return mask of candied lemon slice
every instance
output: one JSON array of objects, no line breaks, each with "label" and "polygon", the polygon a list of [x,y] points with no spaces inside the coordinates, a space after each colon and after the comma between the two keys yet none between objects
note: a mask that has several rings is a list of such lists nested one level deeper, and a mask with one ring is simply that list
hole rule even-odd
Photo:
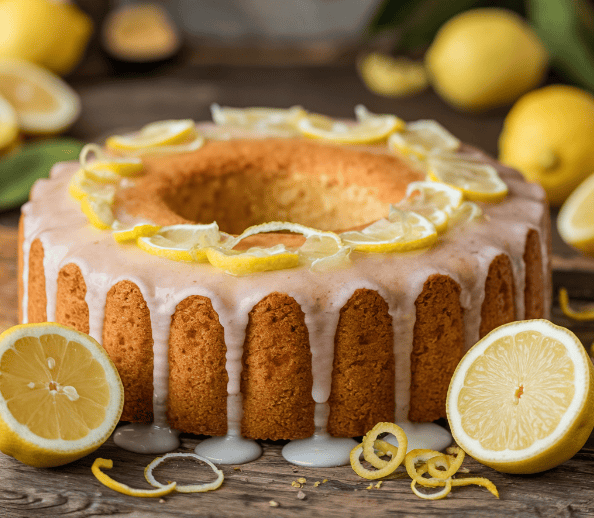
[{"label": "candied lemon slice", "polygon": [[102,199],[91,196],[85,196],[81,201],[81,210],[87,217],[90,224],[99,229],[102,230],[110,229],[115,220],[113,213],[112,204]]},{"label": "candied lemon slice", "polygon": [[178,486],[174,487],[176,492],[185,493],[195,493],[211,491],[219,488],[222,484],[224,480],[224,473],[219,469],[209,460],[194,453],[168,453],[163,456],[155,459],[148,465],[144,472],[145,478],[152,486],[163,489],[169,487],[157,481],[154,477],[152,471],[165,460],[175,458],[191,458],[203,462],[209,466],[217,476],[215,480],[209,483]]},{"label": "candied lemon slice", "polygon": [[594,374],[592,364],[582,344],[572,332],[544,320],[531,320],[506,324],[489,333],[469,350],[458,365],[450,383],[446,404],[449,423],[455,440],[467,453],[480,462],[500,471],[512,473],[535,473],[552,468],[570,458],[584,445],[594,426]]},{"label": "candied lemon slice", "polygon": [[191,261],[203,262],[207,261],[206,249],[211,246],[220,245],[231,236],[220,231],[217,222],[209,224],[185,224],[165,226],[151,236],[137,238],[137,245],[143,250],[151,254],[177,261],[193,262]]},{"label": "candied lemon slice", "polygon": [[3,151],[11,146],[17,139],[19,131],[18,121],[16,112],[12,106],[0,95],[0,151]]},{"label": "candied lemon slice", "polygon": [[196,135],[195,122],[189,118],[182,120],[167,120],[154,122],[143,127],[139,132],[125,135],[116,135],[109,137],[106,141],[106,146],[115,151],[135,151],[145,148],[150,148],[160,146],[167,146],[181,144],[193,139]]},{"label": "candied lemon slice", "polygon": [[427,87],[429,83],[427,74],[423,63],[400,57],[395,58],[388,55],[377,53],[369,53],[360,60],[358,68],[365,85],[374,93],[388,97],[403,97],[421,92]]},{"label": "candied lemon slice", "polygon": [[288,250],[283,244],[267,248],[253,247],[243,251],[239,251],[218,247],[214,247],[206,249],[206,254],[209,261],[212,265],[232,275],[240,276],[259,272],[291,268],[299,266],[299,256],[297,252]]},{"label": "candied lemon slice", "polygon": [[222,107],[215,103],[211,105],[211,112],[213,120],[216,124],[226,126],[234,126],[265,133],[276,134],[286,136],[293,136],[299,134],[296,126],[298,121],[306,115],[306,111],[300,106],[295,106],[285,109],[255,107],[249,108],[240,108]]},{"label": "candied lemon slice", "polygon": [[74,199],[81,200],[87,196],[103,200],[110,204],[114,202],[116,190],[114,186],[94,181],[89,178],[86,171],[80,168],[72,177],[69,183],[68,188],[69,193]]},{"label": "candied lemon slice", "polygon": [[26,133],[39,134],[52,134],[62,132],[77,119],[80,113],[80,100],[78,94],[60,78],[46,69],[24,60],[5,58],[0,58],[0,95],[6,99],[13,107],[17,114],[20,129]]},{"label": "candied lemon slice", "polygon": [[432,223],[422,216],[413,212],[403,211],[393,207],[389,219],[381,219],[359,231],[350,231],[339,234],[344,243],[354,247],[356,251],[377,253],[398,252],[404,252],[433,246],[437,239],[437,232],[435,227]]},{"label": "candied lemon slice", "polygon": [[569,298],[567,290],[564,288],[559,289],[559,304],[565,316],[578,321],[589,321],[594,320],[594,307],[578,311],[573,310],[570,306]]},{"label": "candied lemon slice", "polygon": [[393,115],[378,115],[368,112],[364,106],[358,106],[355,111],[357,118],[357,123],[353,123],[335,120],[318,114],[306,115],[298,121],[297,126],[300,132],[307,137],[322,139],[341,144],[363,144],[379,142],[386,139],[389,135],[405,126],[405,122]]},{"label": "candied lemon slice", "polygon": [[100,470],[103,469],[111,469],[113,466],[113,461],[110,459],[97,458],[93,463],[92,468],[92,472],[99,482],[111,489],[118,492],[129,496],[140,497],[161,497],[169,494],[176,490],[177,482],[172,482],[167,485],[160,485],[159,489],[136,489],[122,483],[116,481]]},{"label": "candied lemon slice", "polygon": [[405,156],[411,155],[422,160],[435,153],[453,152],[460,148],[461,142],[436,121],[432,120],[418,120],[407,124],[404,130],[391,135],[388,142],[389,147],[394,151]]},{"label": "candied lemon slice", "polygon": [[114,229],[112,233],[113,236],[116,241],[121,243],[123,242],[134,241],[141,237],[150,237],[157,233],[162,228],[159,226],[151,224],[141,223],[142,224],[137,224],[130,228],[122,228]]},{"label": "candied lemon slice", "polygon": [[[92,179],[99,182],[119,182],[122,176],[136,176],[142,172],[143,168],[142,162],[139,158],[133,157],[113,157],[106,154],[101,147],[95,144],[88,144],[83,147],[79,156],[79,161],[83,169],[87,171],[87,175]],[[89,160],[91,153],[95,158],[94,162]]]},{"label": "candied lemon slice", "polygon": [[561,236],[565,242],[589,255],[594,256],[594,172],[576,188],[562,205],[557,221],[557,227]]},{"label": "candied lemon slice", "polygon": [[496,169],[492,166],[482,162],[461,158],[455,155],[432,155],[427,158],[427,163],[430,179],[447,184],[462,191],[466,198],[473,201],[498,202],[505,198],[508,192],[508,187],[498,174]]},{"label": "candied lemon slice", "polygon": [[111,434],[119,420],[123,406],[124,394],[123,387],[116,369],[104,349],[90,336],[59,324],[47,323],[18,325],[8,329],[0,335],[0,451],[32,466],[41,467],[59,466],[80,458],[97,449]]}]

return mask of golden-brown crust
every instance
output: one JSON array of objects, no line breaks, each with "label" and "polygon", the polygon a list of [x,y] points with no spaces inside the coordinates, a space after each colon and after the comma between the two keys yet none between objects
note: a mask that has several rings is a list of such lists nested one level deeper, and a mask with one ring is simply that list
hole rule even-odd
[{"label": "golden-brown crust", "polygon": [[314,413],[315,403],[312,396],[312,357],[309,345],[309,339],[304,314],[295,300],[285,294],[273,292],[256,304],[250,312],[246,333],[242,360],[241,391],[243,395],[243,416],[241,426],[241,432],[244,437],[263,439],[296,439],[311,436],[314,431]]},{"label": "golden-brown crust", "polygon": [[153,343],[149,310],[139,288],[134,283],[125,280],[117,283],[109,291],[106,298],[103,334],[103,346],[118,369],[124,388],[125,403],[121,419],[127,421],[150,423],[153,419],[152,401],[153,391]]},{"label": "golden-brown crust", "polygon": [[169,341],[169,383],[168,420],[172,428],[198,434],[223,435],[227,432],[227,388],[228,376],[225,368],[226,360],[226,350],[223,328],[209,298],[201,296],[190,296],[179,303],[172,318]]},{"label": "golden-brown crust", "polygon": [[395,415],[395,365],[392,320],[388,310],[388,303],[375,291],[358,288],[340,312],[340,316],[335,337],[335,344],[331,392],[329,400],[330,412],[328,423],[328,431],[332,436],[351,437],[363,435],[379,422],[393,422]]},{"label": "golden-brown crust", "polygon": [[544,288],[544,273],[542,259],[542,254],[539,234],[535,229],[530,229],[527,235],[525,251],[523,257],[526,269],[524,294],[525,304],[525,319],[538,319],[544,317],[544,302],[543,298]]},{"label": "golden-brown crust", "polygon": [[409,420],[414,421],[432,421],[441,417],[446,417],[445,401],[450,380],[457,365],[463,354],[464,346],[464,334],[463,311],[460,302],[460,286],[447,275],[434,274],[429,277],[425,283],[422,291],[415,301],[416,313],[411,360],[411,382]]},{"label": "golden-brown crust", "polygon": [[44,266],[44,250],[40,239],[35,239],[31,244],[29,252],[28,289],[28,306],[27,310],[29,323],[37,323],[47,321],[47,305],[46,284]]},{"label": "golden-brown crust", "polygon": [[22,308],[24,292],[23,274],[24,270],[24,252],[23,248],[24,236],[24,216],[22,213],[19,219],[18,232],[17,257],[18,273],[17,285],[18,307],[18,322],[23,323],[23,308]]},{"label": "golden-brown crust", "polygon": [[485,297],[481,309],[481,320],[479,328],[479,338],[483,337],[491,331],[500,326],[515,320],[515,309],[514,282],[511,262],[508,254],[500,254],[493,259],[490,265],[485,283]]},{"label": "golden-brown crust", "polygon": [[55,321],[61,324],[72,327],[84,333],[89,333],[89,309],[85,299],[86,293],[86,284],[82,274],[78,266],[70,262],[62,268],[58,274],[56,300],[56,314]]}]

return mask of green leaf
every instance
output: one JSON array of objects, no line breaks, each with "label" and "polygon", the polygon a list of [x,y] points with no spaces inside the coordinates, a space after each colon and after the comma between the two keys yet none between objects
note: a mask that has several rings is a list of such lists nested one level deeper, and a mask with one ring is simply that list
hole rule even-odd
[{"label": "green leaf", "polygon": [[84,144],[78,140],[66,138],[58,138],[30,144],[24,144],[20,149],[0,160],[0,210],[6,210],[16,208],[27,200],[32,186],[37,179],[47,177],[53,165],[59,162],[78,159],[79,154]]}]

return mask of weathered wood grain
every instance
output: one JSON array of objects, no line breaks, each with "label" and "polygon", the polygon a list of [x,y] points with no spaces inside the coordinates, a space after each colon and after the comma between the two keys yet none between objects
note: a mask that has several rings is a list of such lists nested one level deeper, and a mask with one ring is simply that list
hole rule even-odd
[{"label": "weathered wood grain", "polygon": [[[488,477],[497,485],[500,495],[499,501],[483,488],[474,486],[455,488],[447,499],[432,502],[420,500],[410,491],[410,480],[399,467],[402,478],[384,481],[380,489],[367,489],[369,482],[361,479],[348,467],[321,469],[296,468],[281,457],[282,442],[263,442],[264,455],[256,461],[239,467],[223,466],[226,481],[218,491],[195,495],[173,494],[161,499],[140,499],[119,494],[101,485],[93,476],[90,469],[95,457],[111,458],[115,463],[110,475],[117,480],[135,487],[148,487],[143,478],[143,468],[155,457],[128,452],[119,448],[110,440],[94,454],[66,466],[50,469],[34,469],[0,453],[0,518],[118,516],[131,518],[182,517],[341,517],[391,517],[396,515],[434,517],[494,517],[506,516],[529,517],[569,517],[594,516],[594,436],[572,460],[549,472],[531,476],[515,476],[498,473],[468,458],[464,464],[473,475]],[[0,326],[17,323],[16,266],[16,229],[0,227]],[[576,288],[575,307],[594,301],[594,262],[575,259],[579,269],[567,268],[554,271],[555,284]],[[181,483],[210,480],[213,475],[205,468],[191,462],[174,461],[158,470],[155,475],[162,480],[174,479]],[[577,323],[565,318],[555,304],[552,321],[570,328],[587,344],[594,342],[594,323]],[[201,438],[183,434],[181,451],[192,451]],[[301,489],[290,486],[300,476],[308,480]],[[326,483],[314,487],[314,482],[325,479]],[[554,265],[569,259],[555,258]],[[299,491],[303,491],[306,499],[297,498]],[[279,507],[270,507],[270,501],[278,502]]]}]

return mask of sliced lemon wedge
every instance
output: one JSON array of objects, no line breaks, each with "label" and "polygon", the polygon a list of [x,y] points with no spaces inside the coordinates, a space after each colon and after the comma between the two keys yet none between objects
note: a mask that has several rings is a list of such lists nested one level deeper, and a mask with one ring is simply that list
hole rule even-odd
[{"label": "sliced lemon wedge", "polygon": [[215,103],[211,105],[211,112],[213,120],[216,124],[224,126],[234,126],[269,134],[281,136],[294,136],[299,134],[296,126],[298,121],[306,115],[306,111],[300,106],[295,106],[285,109],[255,107],[249,108],[242,108],[222,107]]},{"label": "sliced lemon wedge", "polygon": [[111,434],[119,420],[124,400],[123,387],[116,369],[104,349],[90,336],[59,324],[48,323],[17,325],[3,332],[0,337],[0,451],[32,466],[39,467],[57,466],[71,462],[96,450]]},{"label": "sliced lemon wedge", "polygon": [[195,121],[189,119],[182,120],[167,120],[154,122],[143,127],[139,132],[125,135],[116,135],[109,137],[106,141],[107,148],[116,151],[137,151],[142,149],[182,144],[194,139],[196,135]]},{"label": "sliced lemon wedge", "polygon": [[19,131],[18,120],[16,112],[12,106],[7,100],[0,96],[0,152],[4,151],[12,145],[17,139]]},{"label": "sliced lemon wedge", "polygon": [[[88,144],[83,147],[79,156],[81,167],[87,171],[87,175],[92,179],[99,182],[110,183],[118,182],[123,177],[130,177],[139,175],[143,169],[142,161],[138,158],[134,157],[114,157],[107,155],[101,147],[95,144]],[[94,160],[90,161],[90,155],[94,155]]]},{"label": "sliced lemon wedge", "polygon": [[427,74],[423,63],[414,61],[403,57],[395,58],[388,55],[377,53],[371,53],[362,58],[358,68],[365,85],[374,93],[388,97],[403,97],[418,93],[427,88],[429,83]]},{"label": "sliced lemon wedge", "polygon": [[405,156],[411,155],[416,158],[422,160],[426,159],[430,154],[456,151],[462,143],[446,129],[437,122],[433,120],[420,120],[407,124],[404,130],[391,135],[388,144],[392,150]]},{"label": "sliced lemon wedge", "polygon": [[575,189],[562,206],[557,221],[557,227],[561,236],[565,242],[589,255],[594,256],[594,172]]},{"label": "sliced lemon wedge", "polygon": [[23,132],[35,134],[52,134],[61,132],[71,125],[77,118],[80,112],[80,100],[76,92],[56,75],[43,68],[26,61],[6,58],[0,58],[0,93],[12,106],[17,114],[20,128]]},{"label": "sliced lemon wedge", "polygon": [[403,211],[393,207],[389,219],[381,219],[359,231],[343,232],[340,236],[344,243],[354,247],[355,251],[376,253],[403,252],[429,247],[437,241],[437,232],[435,226],[428,220],[422,216],[413,212]]},{"label": "sliced lemon wedge", "polygon": [[478,161],[462,158],[456,155],[442,155],[432,155],[427,158],[428,173],[430,180],[441,182],[461,190],[466,198],[473,201],[492,202],[498,202],[505,198],[508,192],[508,187],[498,174],[496,169],[491,165]]},{"label": "sliced lemon wedge", "polygon": [[318,114],[313,114],[305,116],[298,121],[297,126],[300,132],[307,137],[327,140],[331,142],[343,144],[368,144],[383,141],[392,133],[405,127],[405,122],[393,115],[378,115],[370,113],[364,106],[360,105],[355,108],[357,123],[351,123],[337,120]]},{"label": "sliced lemon wedge", "polygon": [[159,231],[149,236],[139,237],[136,244],[144,251],[154,255],[177,261],[194,262],[207,262],[206,247],[221,245],[226,239],[230,239],[230,235],[220,232],[217,222],[209,224],[182,224],[162,227]]},{"label": "sliced lemon wedge", "polygon": [[448,419],[454,439],[467,453],[480,462],[502,472],[527,474],[548,470],[569,459],[584,445],[594,427],[594,371],[592,363],[580,341],[572,332],[545,320],[530,320],[506,324],[489,333],[469,350],[458,365],[450,383],[446,402]]}]

